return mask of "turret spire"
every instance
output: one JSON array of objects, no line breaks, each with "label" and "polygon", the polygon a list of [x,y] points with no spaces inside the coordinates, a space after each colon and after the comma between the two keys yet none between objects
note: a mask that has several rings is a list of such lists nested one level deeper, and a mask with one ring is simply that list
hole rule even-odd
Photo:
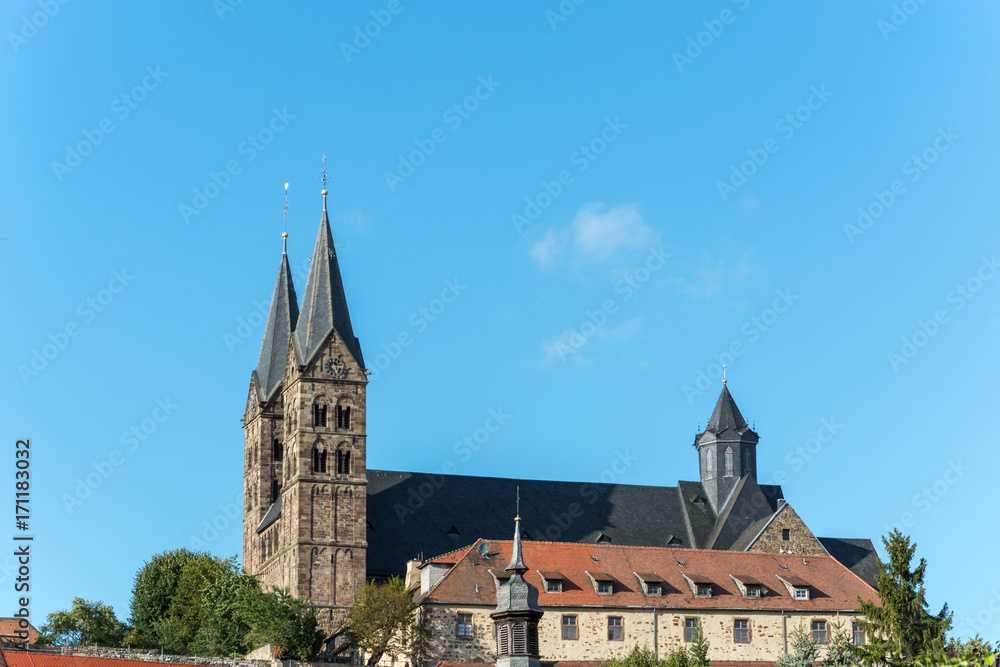
[{"label": "turret spire", "polygon": [[[325,343],[331,332],[336,331],[359,367],[365,368],[359,341],[354,335],[326,206],[326,189],[321,192],[325,201],[305,289],[299,323],[295,330],[295,341],[300,364],[304,365],[310,362]],[[326,182],[326,171],[324,166],[322,181]]]}]

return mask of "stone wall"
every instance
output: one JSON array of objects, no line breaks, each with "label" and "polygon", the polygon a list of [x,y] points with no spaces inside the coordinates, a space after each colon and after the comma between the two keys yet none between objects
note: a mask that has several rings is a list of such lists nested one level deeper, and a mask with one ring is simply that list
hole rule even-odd
[{"label": "stone wall", "polygon": [[[685,618],[698,618],[710,644],[709,659],[719,661],[774,661],[784,652],[785,640],[799,623],[810,630],[812,621],[824,620],[832,637],[833,625],[839,621],[849,633],[856,614],[819,612],[815,613],[768,611],[710,611],[656,610],[654,631],[654,610],[650,608],[601,609],[567,607],[546,609],[539,625],[540,652],[542,661],[602,661],[625,654],[635,645],[651,647],[662,656],[679,647],[688,645],[684,640]],[[422,620],[428,631],[429,646],[424,664],[433,664],[440,660],[470,663],[474,662],[491,663],[495,660],[494,626],[489,614],[493,608],[426,605],[422,608]],[[470,639],[457,637],[457,616],[460,612],[473,614],[473,635]],[[608,616],[622,617],[624,640],[608,640]],[[562,639],[562,616],[576,616],[578,638],[573,640]],[[734,622],[738,619],[748,621],[750,641],[745,643],[734,642]]]},{"label": "stone wall", "polygon": [[[751,552],[758,552],[777,553],[782,550],[804,555],[827,555],[826,550],[791,506],[786,504],[757,539],[747,550]],[[789,530],[789,539],[785,540],[783,536],[783,530]]]}]

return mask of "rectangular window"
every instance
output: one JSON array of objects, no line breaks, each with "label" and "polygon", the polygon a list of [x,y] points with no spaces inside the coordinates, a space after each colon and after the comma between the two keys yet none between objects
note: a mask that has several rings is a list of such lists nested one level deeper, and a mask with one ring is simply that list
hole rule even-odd
[{"label": "rectangular window", "polygon": [[753,585],[747,585],[745,591],[746,589],[746,597],[752,599],[759,599],[761,595],[761,590],[759,586]]},{"label": "rectangular window", "polygon": [[859,623],[853,621],[852,626],[853,644],[859,646],[866,644],[866,638],[864,630],[861,627]]},{"label": "rectangular window", "polygon": [[736,619],[734,622],[734,643],[750,643],[749,627],[749,623],[747,619]]},{"label": "rectangular window", "polygon": [[473,631],[472,614],[468,613],[459,613],[457,616],[457,636],[461,638],[471,638],[473,635]]},{"label": "rectangular window", "polygon": [[608,619],[608,639],[612,641],[624,641],[623,625],[623,621],[622,617],[609,616]]},{"label": "rectangular window", "polygon": [[794,595],[795,599],[800,600],[807,600],[809,597],[807,588],[794,588]]},{"label": "rectangular window", "polygon": [[782,540],[785,541],[789,541],[790,539],[790,529],[782,529]]},{"label": "rectangular window", "polygon": [[685,632],[684,634],[685,642],[694,642],[697,638],[699,626],[697,618],[685,618]]},{"label": "rectangular window", "polygon": [[546,580],[546,591],[552,593],[562,593],[562,581],[554,581]]},{"label": "rectangular window", "polygon": [[646,594],[650,596],[660,596],[662,593],[661,583],[657,582],[651,582],[646,584]]},{"label": "rectangular window", "polygon": [[598,581],[596,590],[598,594],[612,594],[612,582],[606,581]]},{"label": "rectangular window", "polygon": [[828,644],[827,635],[827,628],[826,621],[812,621],[812,638],[815,643],[823,645]]},{"label": "rectangular window", "polygon": [[712,591],[710,585],[704,584],[698,584],[696,588],[696,597],[711,597]]},{"label": "rectangular window", "polygon": [[577,620],[577,616],[562,616],[562,639],[567,640],[574,640],[578,639]]}]

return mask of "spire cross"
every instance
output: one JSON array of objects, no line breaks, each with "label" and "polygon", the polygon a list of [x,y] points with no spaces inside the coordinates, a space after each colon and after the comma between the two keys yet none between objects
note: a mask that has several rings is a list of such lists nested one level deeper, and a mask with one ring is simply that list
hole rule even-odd
[{"label": "spire cross", "polygon": [[321,193],[324,199],[323,201],[324,205],[324,210],[326,210],[326,197],[328,193],[326,187],[326,183],[328,179],[328,174],[325,165],[326,158],[325,154],[322,156],[323,166],[321,170],[322,174],[321,176],[317,176],[317,179],[321,180],[323,185],[323,189]]}]

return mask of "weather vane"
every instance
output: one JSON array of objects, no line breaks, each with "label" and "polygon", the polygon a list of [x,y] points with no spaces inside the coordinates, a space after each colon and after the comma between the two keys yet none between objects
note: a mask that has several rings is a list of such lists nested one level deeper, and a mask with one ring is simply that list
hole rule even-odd
[{"label": "weather vane", "polygon": [[316,177],[322,181],[323,187],[321,193],[324,198],[324,210],[326,210],[326,197],[328,193],[326,187],[326,183],[328,179],[328,175],[327,170],[325,166],[326,157],[325,154],[322,157],[323,165],[322,170],[322,175]]},{"label": "weather vane", "polygon": [[519,485],[517,485],[516,488],[516,519],[520,521],[519,500]]},{"label": "weather vane", "polygon": [[288,190],[289,184],[287,181],[284,186],[285,194],[284,204],[283,211],[284,220],[283,225],[283,234],[282,234],[284,249],[287,250],[287,240],[288,236],[287,231],[287,223],[288,201]]},{"label": "weather vane", "polygon": [[727,365],[723,364],[723,383],[724,385],[727,384],[726,373],[726,366]]}]

